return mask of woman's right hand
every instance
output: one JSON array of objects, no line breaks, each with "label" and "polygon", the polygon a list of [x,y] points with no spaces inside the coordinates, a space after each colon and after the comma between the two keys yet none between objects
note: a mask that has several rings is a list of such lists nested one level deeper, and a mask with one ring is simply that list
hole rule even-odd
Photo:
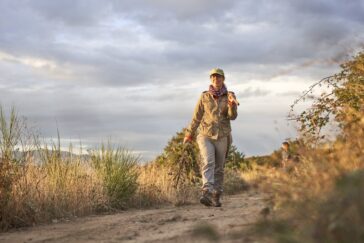
[{"label": "woman's right hand", "polygon": [[228,101],[230,105],[240,105],[238,101],[237,102],[236,97],[234,93],[233,92],[229,92],[228,95]]}]

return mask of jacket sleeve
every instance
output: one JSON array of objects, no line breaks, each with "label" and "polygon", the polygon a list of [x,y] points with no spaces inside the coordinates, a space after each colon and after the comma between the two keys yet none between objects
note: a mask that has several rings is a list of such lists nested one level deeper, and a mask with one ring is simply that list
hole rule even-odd
[{"label": "jacket sleeve", "polygon": [[195,107],[192,120],[190,124],[187,129],[185,136],[189,136],[192,137],[195,135],[196,131],[199,126],[204,113],[204,109],[202,100],[203,96],[203,94],[202,93],[198,101],[198,102]]},{"label": "jacket sleeve", "polygon": [[[228,117],[230,120],[234,120],[236,119],[238,114],[237,113],[237,105],[235,104],[228,104]],[[233,92],[229,92],[230,94],[234,96],[234,98],[236,98],[234,93]]]}]

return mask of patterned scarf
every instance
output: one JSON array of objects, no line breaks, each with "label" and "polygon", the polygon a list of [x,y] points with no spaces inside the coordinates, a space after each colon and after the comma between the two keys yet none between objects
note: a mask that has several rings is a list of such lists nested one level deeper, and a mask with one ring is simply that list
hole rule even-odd
[{"label": "patterned scarf", "polygon": [[209,87],[209,93],[211,94],[215,97],[219,97],[225,94],[227,94],[227,89],[224,83],[222,87],[220,90],[215,90],[213,86],[211,84]]}]

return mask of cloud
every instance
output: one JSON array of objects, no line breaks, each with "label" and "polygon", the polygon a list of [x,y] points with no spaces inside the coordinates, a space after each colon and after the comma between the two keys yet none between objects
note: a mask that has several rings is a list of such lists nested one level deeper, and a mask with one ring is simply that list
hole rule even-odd
[{"label": "cloud", "polygon": [[[171,79],[175,75],[186,75],[181,66],[200,72],[222,63],[226,66],[242,63],[242,70],[248,64],[285,64],[300,61],[304,59],[317,59],[316,53],[329,52],[338,47],[330,47],[334,42],[346,46],[345,37],[356,29],[340,18],[336,19],[334,14],[326,13],[325,18],[318,18],[319,13],[307,10],[300,14],[299,6],[280,1],[280,5],[273,5],[266,1],[253,2],[249,1],[242,3],[231,1],[227,4],[217,1],[208,4],[204,1],[186,4],[175,1],[151,1],[133,2],[129,1],[100,3],[96,1],[87,2],[83,1],[55,3],[47,1],[38,1],[24,6],[22,19],[32,19],[31,39],[23,37],[29,36],[28,25],[18,25],[13,36],[18,38],[10,46],[15,46],[10,52],[20,52],[34,58],[42,58],[55,62],[81,82],[93,82],[95,86],[100,82],[104,84],[120,86]],[[148,73],[148,80],[143,74]],[[329,56],[333,53],[323,53]],[[43,45],[36,44],[37,40]]]},{"label": "cloud", "polygon": [[30,2],[28,0],[28,7],[36,13],[40,15],[44,18],[53,23],[57,23],[57,22],[73,27],[83,27],[97,24],[101,19],[107,17],[109,7],[107,3],[102,3],[98,1],[94,0],[79,0],[77,1],[65,0],[61,2],[55,1],[38,0],[40,1]]},{"label": "cloud", "polygon": [[[293,96],[316,80],[336,72],[339,64],[363,46],[364,28],[364,7],[362,1],[356,0],[347,2],[323,0],[299,1],[279,0],[274,2],[266,0],[228,1],[217,0],[185,1],[158,0],[126,1],[67,0],[63,1],[17,1],[5,0],[0,2],[0,73],[1,103],[7,106],[15,104],[23,114],[39,124],[45,136],[50,137],[55,132],[55,120],[66,137],[81,137],[92,143],[110,135],[130,139],[137,150],[144,151],[150,155],[162,149],[168,138],[188,123],[199,95],[209,85],[208,70],[217,66],[226,70],[228,88],[233,90],[243,102],[239,109],[255,118],[264,120],[283,119]],[[275,146],[273,126],[263,124],[255,129],[261,133],[253,139],[266,145],[246,148],[257,153],[270,149]],[[250,121],[248,126],[241,127],[240,134],[246,130],[253,131],[254,121]],[[248,140],[239,134],[235,140],[242,147]]]}]

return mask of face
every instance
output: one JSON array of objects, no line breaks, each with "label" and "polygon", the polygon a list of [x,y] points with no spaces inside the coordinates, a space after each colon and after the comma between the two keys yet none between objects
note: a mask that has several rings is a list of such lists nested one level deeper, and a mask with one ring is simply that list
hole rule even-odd
[{"label": "face", "polygon": [[222,88],[224,81],[224,76],[218,74],[214,74],[210,76],[210,79],[213,86],[216,90],[218,90]]}]

